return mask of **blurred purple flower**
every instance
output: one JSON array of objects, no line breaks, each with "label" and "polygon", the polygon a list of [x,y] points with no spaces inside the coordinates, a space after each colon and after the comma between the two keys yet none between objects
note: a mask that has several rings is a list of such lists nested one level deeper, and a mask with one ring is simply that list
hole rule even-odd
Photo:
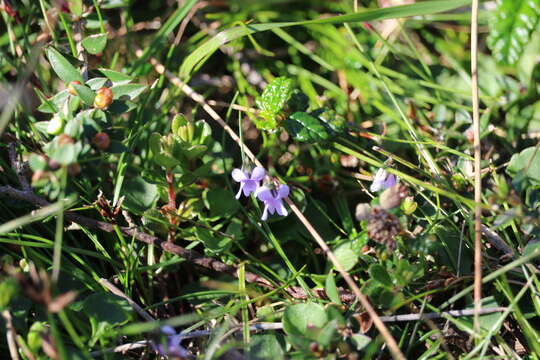
[{"label": "blurred purple flower", "polygon": [[286,216],[288,213],[283,203],[283,199],[289,195],[289,188],[287,185],[281,184],[277,190],[268,188],[267,186],[261,186],[256,190],[255,195],[260,201],[264,202],[265,205],[261,219],[265,221],[268,217],[268,213],[273,214],[276,212],[282,216]]},{"label": "blurred purple flower", "polygon": [[261,167],[256,167],[250,174],[246,171],[239,169],[234,169],[232,172],[232,177],[235,181],[240,183],[240,189],[236,195],[236,199],[240,198],[242,191],[246,197],[251,193],[255,191],[259,188],[259,182],[264,178],[265,174],[265,169]]},{"label": "blurred purple flower", "polygon": [[155,350],[159,352],[160,355],[165,356],[173,356],[183,358],[187,357],[189,354],[187,350],[181,346],[181,342],[183,338],[183,334],[177,334],[174,329],[170,326],[161,326],[161,332],[166,335],[167,335],[166,344],[159,344],[156,346],[154,346]]},{"label": "blurred purple flower", "polygon": [[373,182],[370,187],[370,192],[375,192],[389,188],[393,186],[397,183],[398,179],[395,175],[386,173],[388,172],[382,168],[380,168],[375,175]]}]

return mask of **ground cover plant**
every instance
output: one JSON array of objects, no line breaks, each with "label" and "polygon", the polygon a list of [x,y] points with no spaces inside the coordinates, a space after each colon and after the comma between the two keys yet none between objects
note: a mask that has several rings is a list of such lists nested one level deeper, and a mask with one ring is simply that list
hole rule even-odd
[{"label": "ground cover plant", "polygon": [[25,359],[174,359],[538,359],[540,355],[539,206],[540,166],[540,95],[540,0],[473,1],[469,0],[310,0],[145,0],[0,0],[0,76],[0,358]]}]

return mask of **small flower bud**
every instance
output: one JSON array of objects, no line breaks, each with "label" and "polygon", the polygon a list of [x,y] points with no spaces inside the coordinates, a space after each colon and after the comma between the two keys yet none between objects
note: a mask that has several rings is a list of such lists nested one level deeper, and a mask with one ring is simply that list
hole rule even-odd
[{"label": "small flower bud", "polygon": [[108,88],[106,87],[102,87],[96,91],[96,95],[94,99],[94,107],[100,109],[105,110],[109,107],[113,100],[113,96],[112,91]]},{"label": "small flower bud", "polygon": [[402,199],[404,199],[408,194],[408,190],[406,186],[402,184],[396,184],[391,187],[387,189],[381,194],[380,199],[380,204],[382,208],[388,210],[396,207],[400,205]]},{"label": "small flower bud", "polygon": [[356,207],[355,216],[358,221],[367,220],[371,212],[371,208],[369,204],[365,203],[359,203]]},{"label": "small flower bud", "polygon": [[73,138],[66,134],[61,134],[57,137],[57,141],[60,146],[66,145],[68,144],[72,144],[75,142]]},{"label": "small flower bud", "polygon": [[48,166],[50,170],[55,171],[59,169],[60,168],[60,164],[55,160],[51,159],[48,163]]},{"label": "small flower bud", "polygon": [[52,119],[49,122],[47,128],[47,132],[52,135],[57,135],[61,133],[63,131],[65,123],[64,119],[57,115],[54,115]]},{"label": "small flower bud", "polygon": [[68,173],[70,176],[74,176],[78,175],[81,171],[81,166],[77,163],[73,163],[68,166]]},{"label": "small flower bud", "polygon": [[411,214],[417,209],[418,203],[415,202],[413,197],[411,196],[407,197],[406,197],[401,204],[401,208],[405,214],[405,215],[409,215]]},{"label": "small flower bud", "polygon": [[92,142],[97,148],[101,150],[105,150],[109,147],[110,143],[110,138],[108,134],[104,132],[99,132],[101,133],[98,133],[93,137]]},{"label": "small flower bud", "polygon": [[77,94],[76,90],[73,85],[81,85],[81,82],[77,80],[75,80],[70,82],[67,89],[70,94],[74,96],[78,95],[78,92]]}]

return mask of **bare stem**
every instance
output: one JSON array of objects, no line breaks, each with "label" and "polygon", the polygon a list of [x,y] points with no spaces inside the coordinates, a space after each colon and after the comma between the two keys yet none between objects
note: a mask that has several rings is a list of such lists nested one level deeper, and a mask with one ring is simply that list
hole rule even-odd
[{"label": "bare stem", "polygon": [[475,210],[474,214],[475,226],[474,241],[475,245],[474,264],[474,308],[475,312],[474,317],[474,327],[475,335],[479,335],[480,330],[479,319],[479,315],[481,311],[481,296],[482,276],[481,237],[481,195],[482,191],[481,182],[481,155],[480,132],[479,107],[478,86],[478,76],[477,69],[478,61],[477,57],[478,53],[478,0],[472,0],[471,28],[471,90],[473,114],[474,154],[474,162],[475,174],[474,178],[475,192]]}]

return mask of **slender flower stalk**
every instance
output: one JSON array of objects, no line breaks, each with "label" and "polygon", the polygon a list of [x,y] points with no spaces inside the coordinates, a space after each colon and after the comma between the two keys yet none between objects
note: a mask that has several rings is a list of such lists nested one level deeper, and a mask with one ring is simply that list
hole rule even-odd
[{"label": "slender flower stalk", "polygon": [[286,184],[281,184],[278,189],[272,189],[267,186],[262,186],[257,189],[255,193],[256,197],[265,204],[261,220],[265,221],[268,217],[268,213],[272,214],[276,213],[282,216],[286,216],[288,212],[283,203],[283,199],[287,198],[289,194],[289,188]]},{"label": "slender flower stalk", "polygon": [[247,198],[252,192],[254,192],[260,187],[260,182],[264,177],[266,173],[264,168],[260,167],[255,167],[250,175],[247,171],[239,169],[234,169],[232,172],[232,177],[235,181],[240,183],[240,189],[236,195],[236,199],[240,198],[242,191]]}]

